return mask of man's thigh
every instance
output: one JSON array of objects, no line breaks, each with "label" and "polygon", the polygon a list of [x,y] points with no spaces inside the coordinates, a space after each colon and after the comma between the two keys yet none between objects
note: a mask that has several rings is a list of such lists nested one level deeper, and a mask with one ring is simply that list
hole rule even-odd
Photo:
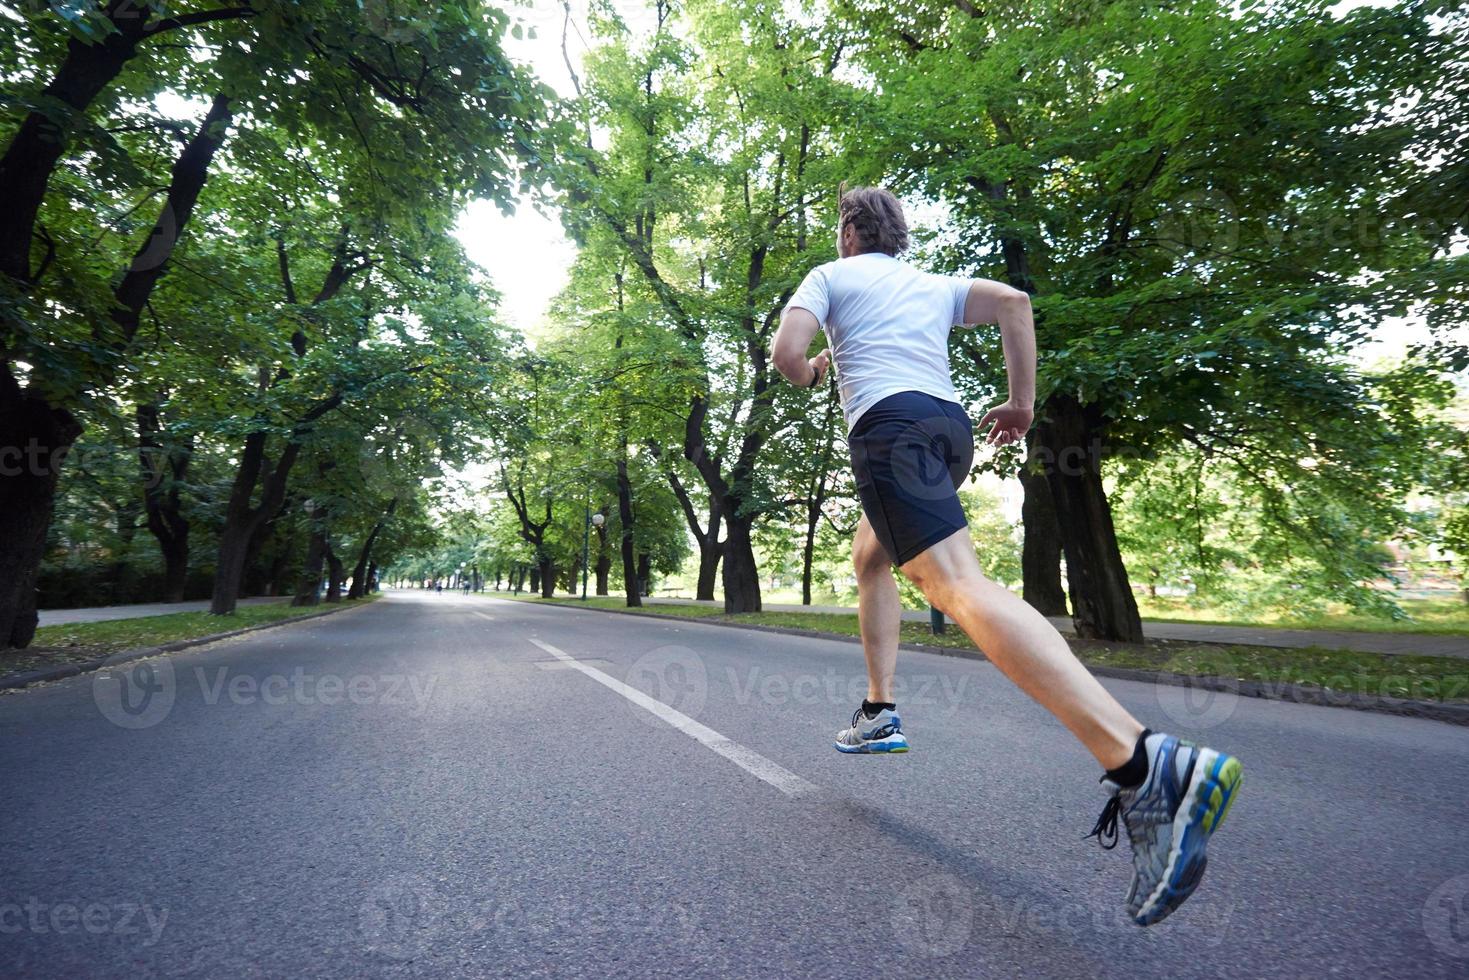
[{"label": "man's thigh", "polygon": [[923,589],[942,586],[959,581],[972,581],[985,578],[979,566],[972,540],[967,527],[963,527],[935,543],[902,565],[899,570],[911,581]]}]

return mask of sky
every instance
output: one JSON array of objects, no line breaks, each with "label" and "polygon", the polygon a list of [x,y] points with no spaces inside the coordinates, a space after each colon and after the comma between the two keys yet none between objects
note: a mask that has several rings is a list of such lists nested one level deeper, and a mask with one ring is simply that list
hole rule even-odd
[{"label": "sky", "polygon": [[[524,333],[533,333],[554,297],[565,286],[576,249],[562,231],[559,218],[542,214],[524,201],[510,217],[488,202],[477,202],[465,210],[455,231],[470,258],[485,268],[502,296],[502,320]],[[509,56],[531,67],[538,77],[563,97],[574,96],[574,88],[563,57],[562,36],[565,13],[561,3],[534,0],[530,8],[516,8],[514,16],[537,36],[503,38]],[[566,51],[581,76],[582,61],[591,40],[587,25],[587,0],[572,0]],[[635,32],[647,28],[651,17],[647,3],[616,0],[614,5]]]}]

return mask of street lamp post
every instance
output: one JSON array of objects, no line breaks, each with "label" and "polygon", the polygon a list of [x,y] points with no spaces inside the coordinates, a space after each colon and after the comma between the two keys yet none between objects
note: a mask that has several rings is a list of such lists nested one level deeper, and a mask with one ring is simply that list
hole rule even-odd
[{"label": "street lamp post", "polygon": [[596,514],[591,514],[588,500],[586,504],[586,517],[584,529],[583,576],[581,599],[585,602],[587,595],[589,552],[589,543],[590,531],[593,526],[601,527],[606,518],[600,512]]}]

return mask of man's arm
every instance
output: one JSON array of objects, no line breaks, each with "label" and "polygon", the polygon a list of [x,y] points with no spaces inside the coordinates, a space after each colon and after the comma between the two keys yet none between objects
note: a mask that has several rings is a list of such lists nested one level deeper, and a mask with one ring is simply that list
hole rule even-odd
[{"label": "man's arm", "polygon": [[809,311],[799,307],[788,307],[783,311],[780,324],[772,344],[772,359],[778,371],[795,386],[816,387],[824,377],[831,361],[830,348],[825,349],[814,358],[807,358],[806,352],[820,327],[819,320]]},{"label": "man's arm", "polygon": [[986,414],[979,424],[981,430],[990,427],[984,441],[992,445],[1002,445],[1022,439],[1033,423],[1036,365],[1036,347],[1032,312],[1029,295],[1023,291],[991,280],[977,279],[971,283],[965,303],[965,322],[969,324],[997,323],[1000,328],[1007,375],[1009,399]]}]

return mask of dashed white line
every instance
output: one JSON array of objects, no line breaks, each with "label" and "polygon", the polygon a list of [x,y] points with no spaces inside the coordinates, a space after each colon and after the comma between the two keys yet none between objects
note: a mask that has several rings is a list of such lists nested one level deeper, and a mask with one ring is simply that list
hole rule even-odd
[{"label": "dashed white line", "polygon": [[816,786],[754,751],[724,736],[660,701],[596,668],[581,662],[555,647],[532,637],[530,642],[664,721],[788,796],[799,796],[817,791]]}]

